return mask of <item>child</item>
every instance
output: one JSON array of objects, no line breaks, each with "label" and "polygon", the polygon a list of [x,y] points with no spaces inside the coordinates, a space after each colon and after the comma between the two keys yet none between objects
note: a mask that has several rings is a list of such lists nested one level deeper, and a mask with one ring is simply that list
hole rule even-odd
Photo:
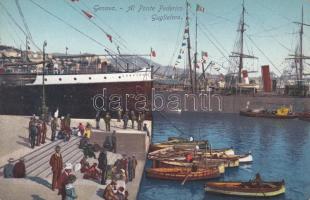
[{"label": "child", "polygon": [[65,200],[73,200],[77,199],[77,195],[75,191],[74,185],[73,184],[76,180],[76,176],[72,174],[70,175],[69,175],[68,179],[68,183],[65,188],[66,194]]}]

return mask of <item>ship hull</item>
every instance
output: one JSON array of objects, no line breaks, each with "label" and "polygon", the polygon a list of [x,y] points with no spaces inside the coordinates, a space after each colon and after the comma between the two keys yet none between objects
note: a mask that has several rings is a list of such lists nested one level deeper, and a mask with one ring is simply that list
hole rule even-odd
[{"label": "ship hull", "polygon": [[[58,108],[59,112],[59,115],[64,115],[69,114],[73,117],[82,118],[94,118],[98,108],[101,110],[110,111],[113,117],[116,113],[115,109],[119,104],[124,109],[140,111],[140,109],[147,109],[146,118],[151,119],[151,95],[152,81],[138,81],[136,82],[125,82],[101,83],[81,84],[45,85],[46,104],[50,113],[54,113]],[[41,113],[42,99],[42,85],[25,85],[21,86],[0,86],[0,114],[13,115],[30,115],[34,114],[38,115]]]}]

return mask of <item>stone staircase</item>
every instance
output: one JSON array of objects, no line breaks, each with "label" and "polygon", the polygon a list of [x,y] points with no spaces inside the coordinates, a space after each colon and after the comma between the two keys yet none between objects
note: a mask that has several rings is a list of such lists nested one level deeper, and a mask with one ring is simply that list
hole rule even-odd
[{"label": "stone staircase", "polygon": [[62,140],[57,140],[46,145],[41,147],[36,147],[37,149],[24,157],[25,161],[26,171],[28,177],[40,177],[45,179],[52,175],[51,168],[49,164],[49,162],[51,155],[55,152],[55,148],[58,144],[61,148],[61,152],[63,160],[63,163],[69,162],[74,165],[78,163],[79,163],[83,156],[83,154],[82,150],[78,148],[80,138],[76,136],[72,136],[70,140],[66,142]]}]

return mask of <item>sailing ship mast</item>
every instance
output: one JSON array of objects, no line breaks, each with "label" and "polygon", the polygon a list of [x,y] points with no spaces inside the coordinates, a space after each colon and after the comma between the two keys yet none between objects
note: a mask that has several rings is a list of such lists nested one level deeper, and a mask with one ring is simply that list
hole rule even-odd
[{"label": "sailing ship mast", "polygon": [[190,78],[191,88],[191,92],[193,93],[195,92],[192,72],[191,57],[191,53],[190,48],[191,50],[190,40],[189,23],[188,10],[190,6],[190,5],[186,0],[186,27],[188,35],[187,40],[187,46],[188,60],[189,68]]},{"label": "sailing ship mast", "polygon": [[[300,70],[296,70],[297,74],[296,74],[298,82],[298,85],[301,86],[301,83],[303,79],[304,69],[303,64],[303,60],[308,59],[310,59],[310,56],[304,56],[303,53],[303,42],[304,26],[310,26],[309,24],[304,23],[304,16],[303,5],[302,7],[302,11],[301,22],[293,22],[293,23],[300,25],[299,40],[299,56],[298,54],[292,55],[288,55],[292,57],[286,59],[294,59],[296,64],[296,69],[297,67],[297,63],[299,63],[299,69]],[[299,74],[298,72],[299,71]]]},{"label": "sailing ship mast", "polygon": [[240,24],[240,29],[237,30],[240,31],[240,52],[232,52],[232,56],[231,54],[230,57],[237,57],[239,58],[238,75],[238,83],[242,83],[242,79],[241,77],[243,66],[243,59],[246,58],[256,59],[258,58],[251,55],[248,55],[244,54],[244,32],[246,31],[245,26],[245,9],[244,2],[243,0],[242,7],[242,12]]}]

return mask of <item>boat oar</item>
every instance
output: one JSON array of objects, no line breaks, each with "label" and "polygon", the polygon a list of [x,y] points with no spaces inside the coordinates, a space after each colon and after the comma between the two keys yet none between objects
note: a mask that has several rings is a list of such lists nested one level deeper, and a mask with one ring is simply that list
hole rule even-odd
[{"label": "boat oar", "polygon": [[183,186],[192,172],[191,170],[184,179],[181,184]]}]

